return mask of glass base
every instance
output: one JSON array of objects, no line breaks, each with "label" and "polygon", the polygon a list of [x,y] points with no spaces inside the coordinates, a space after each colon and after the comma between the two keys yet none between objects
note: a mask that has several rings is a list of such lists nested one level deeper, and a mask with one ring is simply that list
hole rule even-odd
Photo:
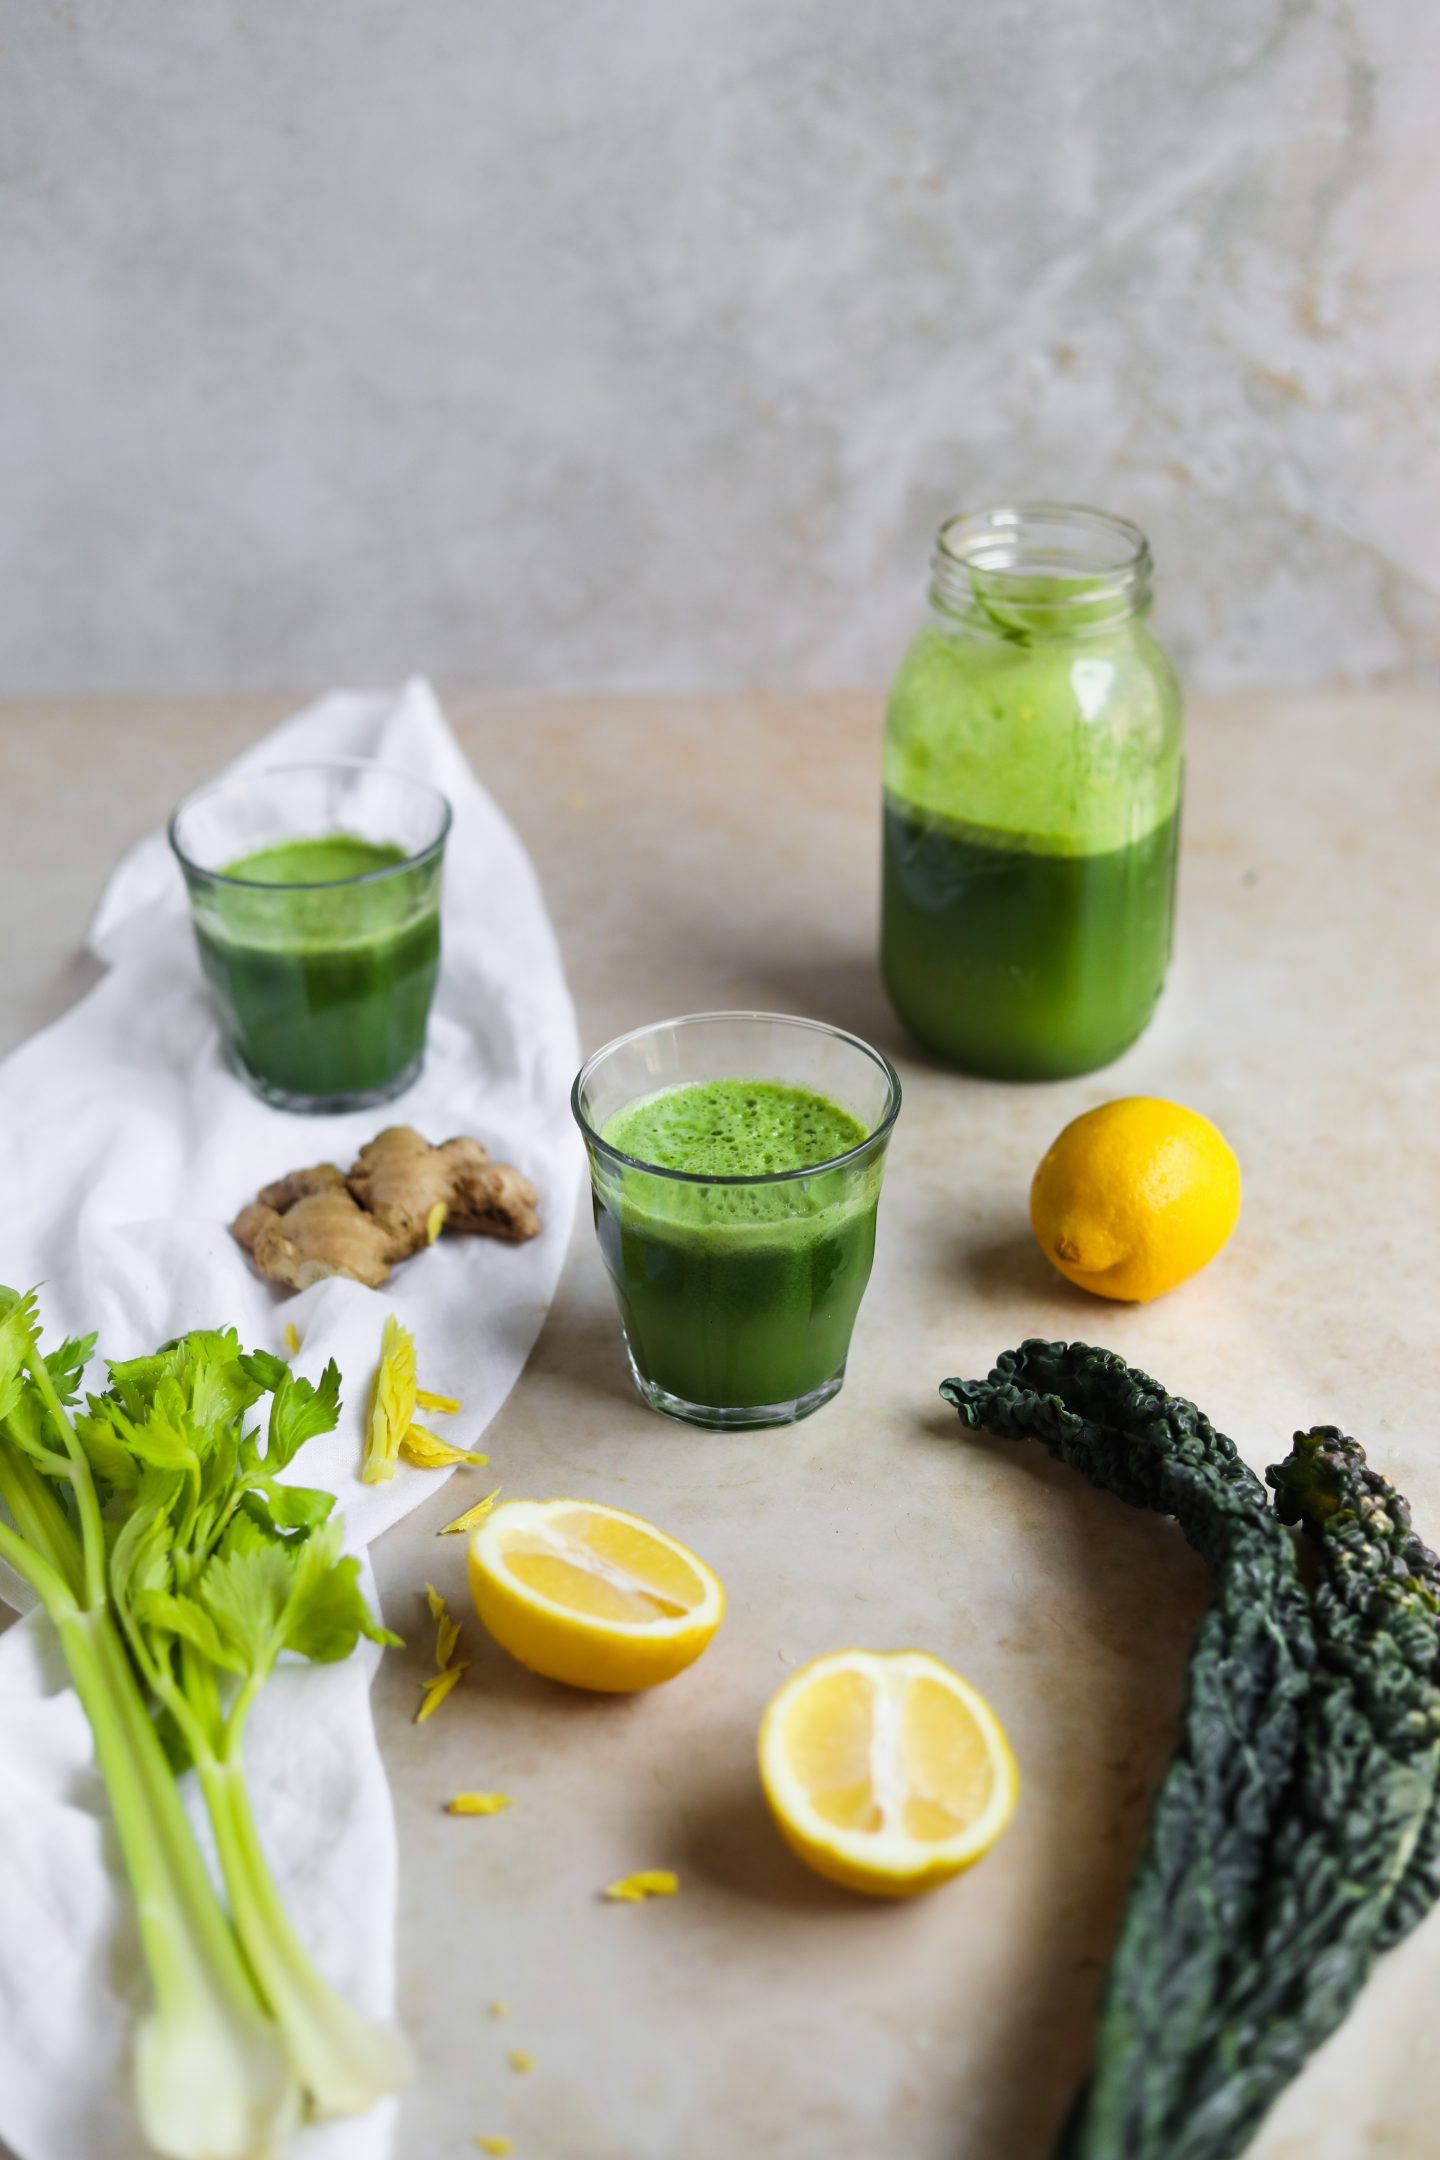
[{"label": "glass base", "polygon": [[424,1062],[423,1053],[392,1080],[374,1088],[352,1092],[321,1095],[302,1094],[277,1086],[251,1071],[236,1054],[231,1056],[232,1067],[255,1094],[272,1107],[301,1114],[323,1115],[376,1107],[390,1102],[409,1089],[420,1076]]},{"label": "glass base", "polygon": [[627,1339],[627,1356],[634,1385],[647,1406],[658,1413],[688,1424],[712,1430],[742,1431],[791,1425],[811,1415],[838,1395],[845,1377],[844,1365],[812,1391],[785,1402],[751,1406],[710,1406],[691,1402],[662,1388],[642,1374]]}]

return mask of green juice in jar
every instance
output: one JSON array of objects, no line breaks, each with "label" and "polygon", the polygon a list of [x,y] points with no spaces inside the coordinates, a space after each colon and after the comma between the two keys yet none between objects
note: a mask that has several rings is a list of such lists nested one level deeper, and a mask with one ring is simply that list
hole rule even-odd
[{"label": "green juice in jar", "polygon": [[1109,1064],[1144,1031],[1160,995],[1170,957],[1182,778],[1180,695],[1168,661],[1142,620],[1149,607],[1149,553],[1142,534],[1124,522],[1065,505],[972,513],[942,527],[935,561],[934,616],[913,642],[891,692],[886,728],[881,969],[897,1014],[924,1048],[961,1070],[1001,1079],[1052,1079]]}]

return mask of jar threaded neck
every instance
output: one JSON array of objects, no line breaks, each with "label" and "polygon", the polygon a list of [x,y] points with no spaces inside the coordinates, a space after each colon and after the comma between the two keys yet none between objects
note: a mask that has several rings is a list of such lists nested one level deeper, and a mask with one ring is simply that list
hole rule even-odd
[{"label": "jar threaded neck", "polygon": [[939,529],[932,561],[931,602],[941,612],[984,634],[1021,642],[1086,638],[1148,613],[1151,602],[1152,557],[1146,535],[1129,520],[1082,505],[1038,502],[986,506],[951,517]]}]

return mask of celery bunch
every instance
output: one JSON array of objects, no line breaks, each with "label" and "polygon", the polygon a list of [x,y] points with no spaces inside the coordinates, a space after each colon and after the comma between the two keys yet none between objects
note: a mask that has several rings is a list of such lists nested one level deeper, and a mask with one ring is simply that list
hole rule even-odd
[{"label": "celery bunch", "polygon": [[[136,1904],[155,1999],[137,2040],[137,2096],[146,2139],[167,2160],[260,2160],[279,2151],[299,2117],[358,2113],[406,2080],[408,2063],[397,2035],[366,2023],[319,1975],[296,1936],[262,1852],[245,1783],[241,1742],[250,1707],[283,1650],[322,1662],[348,1657],[360,1637],[394,1642],[368,1612],[328,1494],[284,1485],[277,1478],[306,1440],[336,1424],[340,1378],[332,1362],[315,1388],[264,1352],[246,1356],[232,1330],[192,1333],[148,1357],[110,1366],[110,1388],[74,1410],[94,1337],[42,1353],[34,1297],[0,1291],[0,1553],[30,1585],[53,1621],[92,1730]],[[185,1815],[172,1764],[190,1762],[198,1775],[224,1879],[225,1903],[216,1894]],[[268,1395],[263,1437],[246,1415]]]}]

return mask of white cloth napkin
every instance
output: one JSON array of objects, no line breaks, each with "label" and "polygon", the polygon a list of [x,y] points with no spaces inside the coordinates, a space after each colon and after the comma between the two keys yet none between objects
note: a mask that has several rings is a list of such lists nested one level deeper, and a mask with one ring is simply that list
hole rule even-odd
[{"label": "white cloth napkin", "polygon": [[[100,903],[89,940],[110,971],[78,1007],[0,1066],[0,1279],[23,1289],[40,1282],[47,1342],[98,1328],[101,1352],[126,1358],[196,1325],[235,1324],[247,1346],[280,1349],[287,1318],[303,1336],[296,1368],[313,1379],[333,1355],[345,1379],[341,1427],[304,1448],[291,1475],[337,1492],[355,1552],[435,1490],[443,1474],[400,1467],[392,1483],[358,1482],[363,1412],[385,1315],[392,1310],[415,1332],[421,1383],[461,1398],[463,1415],[433,1423],[472,1446],[520,1374],[556,1286],[573,1214],[580,1162],[566,1099],[578,1055],[573,1011],[537,880],[516,835],[468,769],[426,682],[411,681],[396,695],[326,697],[249,750],[230,771],[331,754],[372,757],[437,783],[455,810],[444,875],[441,974],[422,1078],[394,1107],[335,1117],[299,1117],[264,1107],[227,1068],[192,941],[182,881],[163,834],[150,835],[119,865]],[[0,1637],[0,2135],[22,2160],[142,2160],[130,2089],[133,2018],[148,1989],[85,1721],[43,1614]],[[396,1834],[368,1704],[376,1653],[364,1646],[345,1666],[286,1665],[263,1691],[246,1738],[256,1810],[277,1876],[303,1938],[327,1975],[369,2014],[393,2012]],[[225,1226],[264,1181],[314,1160],[350,1161],[361,1142],[392,1122],[412,1123],[432,1139],[471,1133],[539,1186],[543,1234],[520,1248],[474,1237],[443,1240],[375,1291],[336,1279],[284,1300],[256,1276]],[[302,2160],[378,2160],[390,2150],[394,2105],[302,2135]],[[470,1469],[455,1511],[486,1490],[484,1471]],[[11,1579],[0,1593],[21,1610],[32,1601]],[[399,1633],[414,1633],[412,1610],[392,1616]]]}]

